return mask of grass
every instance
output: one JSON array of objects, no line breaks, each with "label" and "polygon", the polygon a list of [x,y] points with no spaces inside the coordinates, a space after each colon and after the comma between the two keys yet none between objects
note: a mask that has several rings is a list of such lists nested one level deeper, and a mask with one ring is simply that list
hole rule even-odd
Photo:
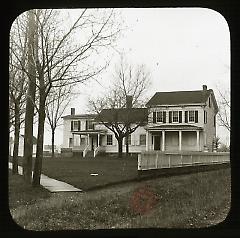
[{"label": "grass", "polygon": [[21,175],[12,175],[12,171],[10,169],[9,171],[9,207],[10,209],[14,209],[20,206],[30,205],[40,201],[41,200],[50,197],[50,192],[42,187],[37,188],[33,188],[31,185],[24,183],[23,179]]},{"label": "grass", "polygon": [[[34,202],[25,207],[20,206],[12,210],[12,214],[17,223],[26,229],[35,230],[87,229],[122,228],[146,228],[150,227],[171,228],[180,228],[203,227],[214,225],[224,220],[230,206],[230,168],[212,171],[154,179],[146,181],[124,184],[86,193],[58,193]],[[17,179],[10,179],[10,197],[14,196],[11,203],[16,204],[13,200],[18,196],[13,189]],[[17,193],[23,193],[24,191],[17,190]],[[39,190],[38,192],[45,194],[45,192]]]},{"label": "grass", "polygon": [[[118,182],[131,180],[137,178],[137,158],[124,158],[120,159],[112,157],[107,157],[85,158],[86,159],[74,157],[76,158],[44,158],[42,166],[42,173],[52,178],[60,180],[68,183],[72,185],[85,191],[91,189],[101,186]],[[99,176],[91,176],[92,173],[97,173]],[[20,159],[18,164],[22,164],[22,159]]]},{"label": "grass", "polygon": [[[88,159],[76,158],[46,159],[43,162],[43,168],[42,170],[45,175],[58,179],[71,184],[76,187],[85,190],[104,185],[117,182],[122,181],[130,180],[137,177],[137,159],[121,159],[102,157],[98,157],[96,158],[86,158]],[[91,176],[92,173],[97,173],[99,176]]]}]

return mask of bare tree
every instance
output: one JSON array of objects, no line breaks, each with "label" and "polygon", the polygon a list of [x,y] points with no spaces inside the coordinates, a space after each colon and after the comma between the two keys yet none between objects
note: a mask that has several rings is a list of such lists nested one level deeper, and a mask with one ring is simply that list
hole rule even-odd
[{"label": "bare tree", "polygon": [[[14,175],[18,173],[18,157],[19,141],[20,127],[24,120],[23,115],[25,112],[25,105],[27,84],[26,81],[27,77],[24,71],[18,69],[19,63],[14,56],[13,52],[18,55],[21,61],[21,65],[26,65],[27,59],[26,60],[27,42],[27,35],[21,34],[19,27],[19,19],[17,19],[15,23],[12,27],[12,33],[10,37],[10,44],[9,51],[10,49],[9,66],[9,96],[10,106],[9,110],[10,118],[9,116],[10,123],[9,127],[14,127],[14,137],[13,160],[13,167],[12,171]],[[15,44],[14,38],[18,40],[18,45]],[[10,128],[9,131],[10,133]]]},{"label": "bare tree", "polygon": [[146,123],[147,117],[147,112],[146,108],[136,108],[144,105],[144,95],[146,91],[150,84],[150,76],[149,74],[143,65],[137,66],[135,67],[124,62],[123,56],[119,65],[116,69],[114,76],[115,81],[112,86],[104,96],[94,99],[89,99],[89,107],[98,114],[97,119],[110,130],[113,132],[118,142],[118,157],[122,157],[123,138],[125,138],[126,144],[126,152],[128,155],[128,136],[134,132],[138,127]]},{"label": "bare tree", "polygon": [[219,126],[226,128],[230,133],[230,107],[231,109],[230,100],[230,91],[228,90],[222,90],[218,89],[219,98],[218,102],[219,106],[218,119]]},{"label": "bare tree", "polygon": [[47,99],[47,103],[46,112],[47,122],[49,125],[51,129],[51,137],[52,135],[51,144],[51,149],[52,157],[54,157],[55,134],[56,128],[62,124],[60,124],[61,118],[66,108],[69,104],[72,98],[72,87],[71,85],[69,86],[64,86],[62,87],[60,86],[51,92],[50,93]]},{"label": "bare tree", "polygon": [[28,41],[27,48],[27,66],[21,64],[21,69],[27,74],[28,78],[28,86],[26,106],[25,122],[24,135],[24,150],[23,171],[23,175],[26,182],[31,183],[32,181],[32,164],[33,142],[33,127],[34,113],[34,109],[36,94],[36,67],[35,60],[37,56],[38,52],[37,53],[38,47],[37,26],[36,11],[31,9],[28,13],[28,28],[27,37]]},{"label": "bare tree", "polygon": [[[35,94],[28,97],[34,105],[38,113],[38,125],[37,148],[36,157],[34,165],[33,182],[34,187],[40,185],[40,178],[42,166],[44,126],[46,115],[46,107],[47,99],[51,92],[56,88],[68,85],[75,85],[83,82],[99,74],[106,68],[107,64],[100,55],[106,48],[112,47],[114,42],[117,38],[120,31],[119,26],[114,20],[114,11],[109,9],[103,11],[101,10],[80,10],[76,20],[67,27],[63,19],[63,11],[50,9],[46,10],[40,9],[35,12],[36,25],[35,30],[35,35],[38,38],[31,41],[34,42],[32,49],[35,49],[34,54],[31,54],[32,59],[28,59],[34,67],[34,72],[31,72],[21,64],[21,70],[24,70],[32,84],[35,85],[37,90]],[[101,58],[102,62],[98,65],[94,60]],[[36,71],[36,82],[33,76]],[[16,54],[16,58],[20,61],[19,57]],[[35,97],[37,93],[37,101]]]}]

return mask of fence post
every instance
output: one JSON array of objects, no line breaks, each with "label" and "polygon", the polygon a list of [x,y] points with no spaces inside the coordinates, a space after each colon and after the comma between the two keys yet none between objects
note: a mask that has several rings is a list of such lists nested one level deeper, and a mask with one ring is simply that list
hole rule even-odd
[{"label": "fence post", "polygon": [[138,154],[138,170],[141,170],[141,154]]}]

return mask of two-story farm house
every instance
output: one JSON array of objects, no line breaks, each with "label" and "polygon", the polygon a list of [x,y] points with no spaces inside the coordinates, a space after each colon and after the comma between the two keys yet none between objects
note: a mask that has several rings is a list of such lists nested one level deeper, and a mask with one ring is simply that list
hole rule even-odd
[{"label": "two-story farm house", "polygon": [[[216,116],[218,108],[214,94],[213,89],[208,89],[204,84],[202,90],[190,91],[156,92],[154,96],[148,101],[145,108],[132,108],[132,115],[135,115],[136,121],[140,116],[146,122],[139,127],[128,137],[129,145],[129,153],[139,153],[142,151],[149,151],[153,150],[164,151],[213,151],[214,143],[216,136]],[[97,115],[93,114],[89,114],[75,115],[75,109],[71,109],[71,115],[63,116],[64,122],[63,148],[72,148],[72,150],[83,152],[83,156],[90,152],[95,156],[98,152],[113,153],[117,153],[118,149],[117,141],[112,131],[107,128],[97,119]],[[109,116],[110,110],[104,109],[101,113]],[[123,146],[123,153],[125,150],[125,146]]]}]

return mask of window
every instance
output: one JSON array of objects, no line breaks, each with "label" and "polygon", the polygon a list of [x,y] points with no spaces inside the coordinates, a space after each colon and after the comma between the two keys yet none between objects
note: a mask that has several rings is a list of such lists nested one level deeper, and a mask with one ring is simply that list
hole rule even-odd
[{"label": "window", "polygon": [[69,147],[72,147],[73,145],[73,138],[69,138]]},{"label": "window", "polygon": [[210,96],[208,100],[209,106],[210,109],[211,107],[211,100]]},{"label": "window", "polygon": [[140,135],[139,142],[140,140],[140,145],[146,145],[146,136],[147,135],[144,134]]},{"label": "window", "polygon": [[157,116],[156,121],[159,122],[163,122],[163,112],[161,111],[159,112],[157,112]]},{"label": "window", "polygon": [[179,120],[179,115],[178,111],[173,111],[173,115],[172,120],[174,122],[178,122]]},{"label": "window", "polygon": [[81,127],[81,121],[71,121],[71,131],[80,131]]},{"label": "window", "polygon": [[112,135],[107,135],[107,145],[112,145],[113,143],[113,139]]},{"label": "window", "polygon": [[177,122],[181,123],[182,121],[182,111],[169,111],[169,123],[176,122]]},{"label": "window", "polygon": [[208,112],[204,111],[204,124],[208,123],[207,122],[207,113]]},{"label": "window", "polygon": [[87,121],[86,122],[86,130],[94,130],[94,125],[93,121],[89,121],[91,120]]},{"label": "window", "polygon": [[153,112],[153,123],[159,122],[166,123],[166,111],[160,111],[156,112]]},{"label": "window", "polygon": [[[131,135],[132,134],[128,135],[128,145],[131,145]],[[125,144],[126,146],[126,141],[127,137],[125,137]]]},{"label": "window", "polygon": [[189,122],[195,122],[195,112],[193,111],[189,111]]},{"label": "window", "polygon": [[192,122],[198,123],[198,110],[193,110],[189,111],[185,111],[185,123]]},{"label": "window", "polygon": [[215,115],[213,121],[214,127],[216,127],[216,117]]}]

